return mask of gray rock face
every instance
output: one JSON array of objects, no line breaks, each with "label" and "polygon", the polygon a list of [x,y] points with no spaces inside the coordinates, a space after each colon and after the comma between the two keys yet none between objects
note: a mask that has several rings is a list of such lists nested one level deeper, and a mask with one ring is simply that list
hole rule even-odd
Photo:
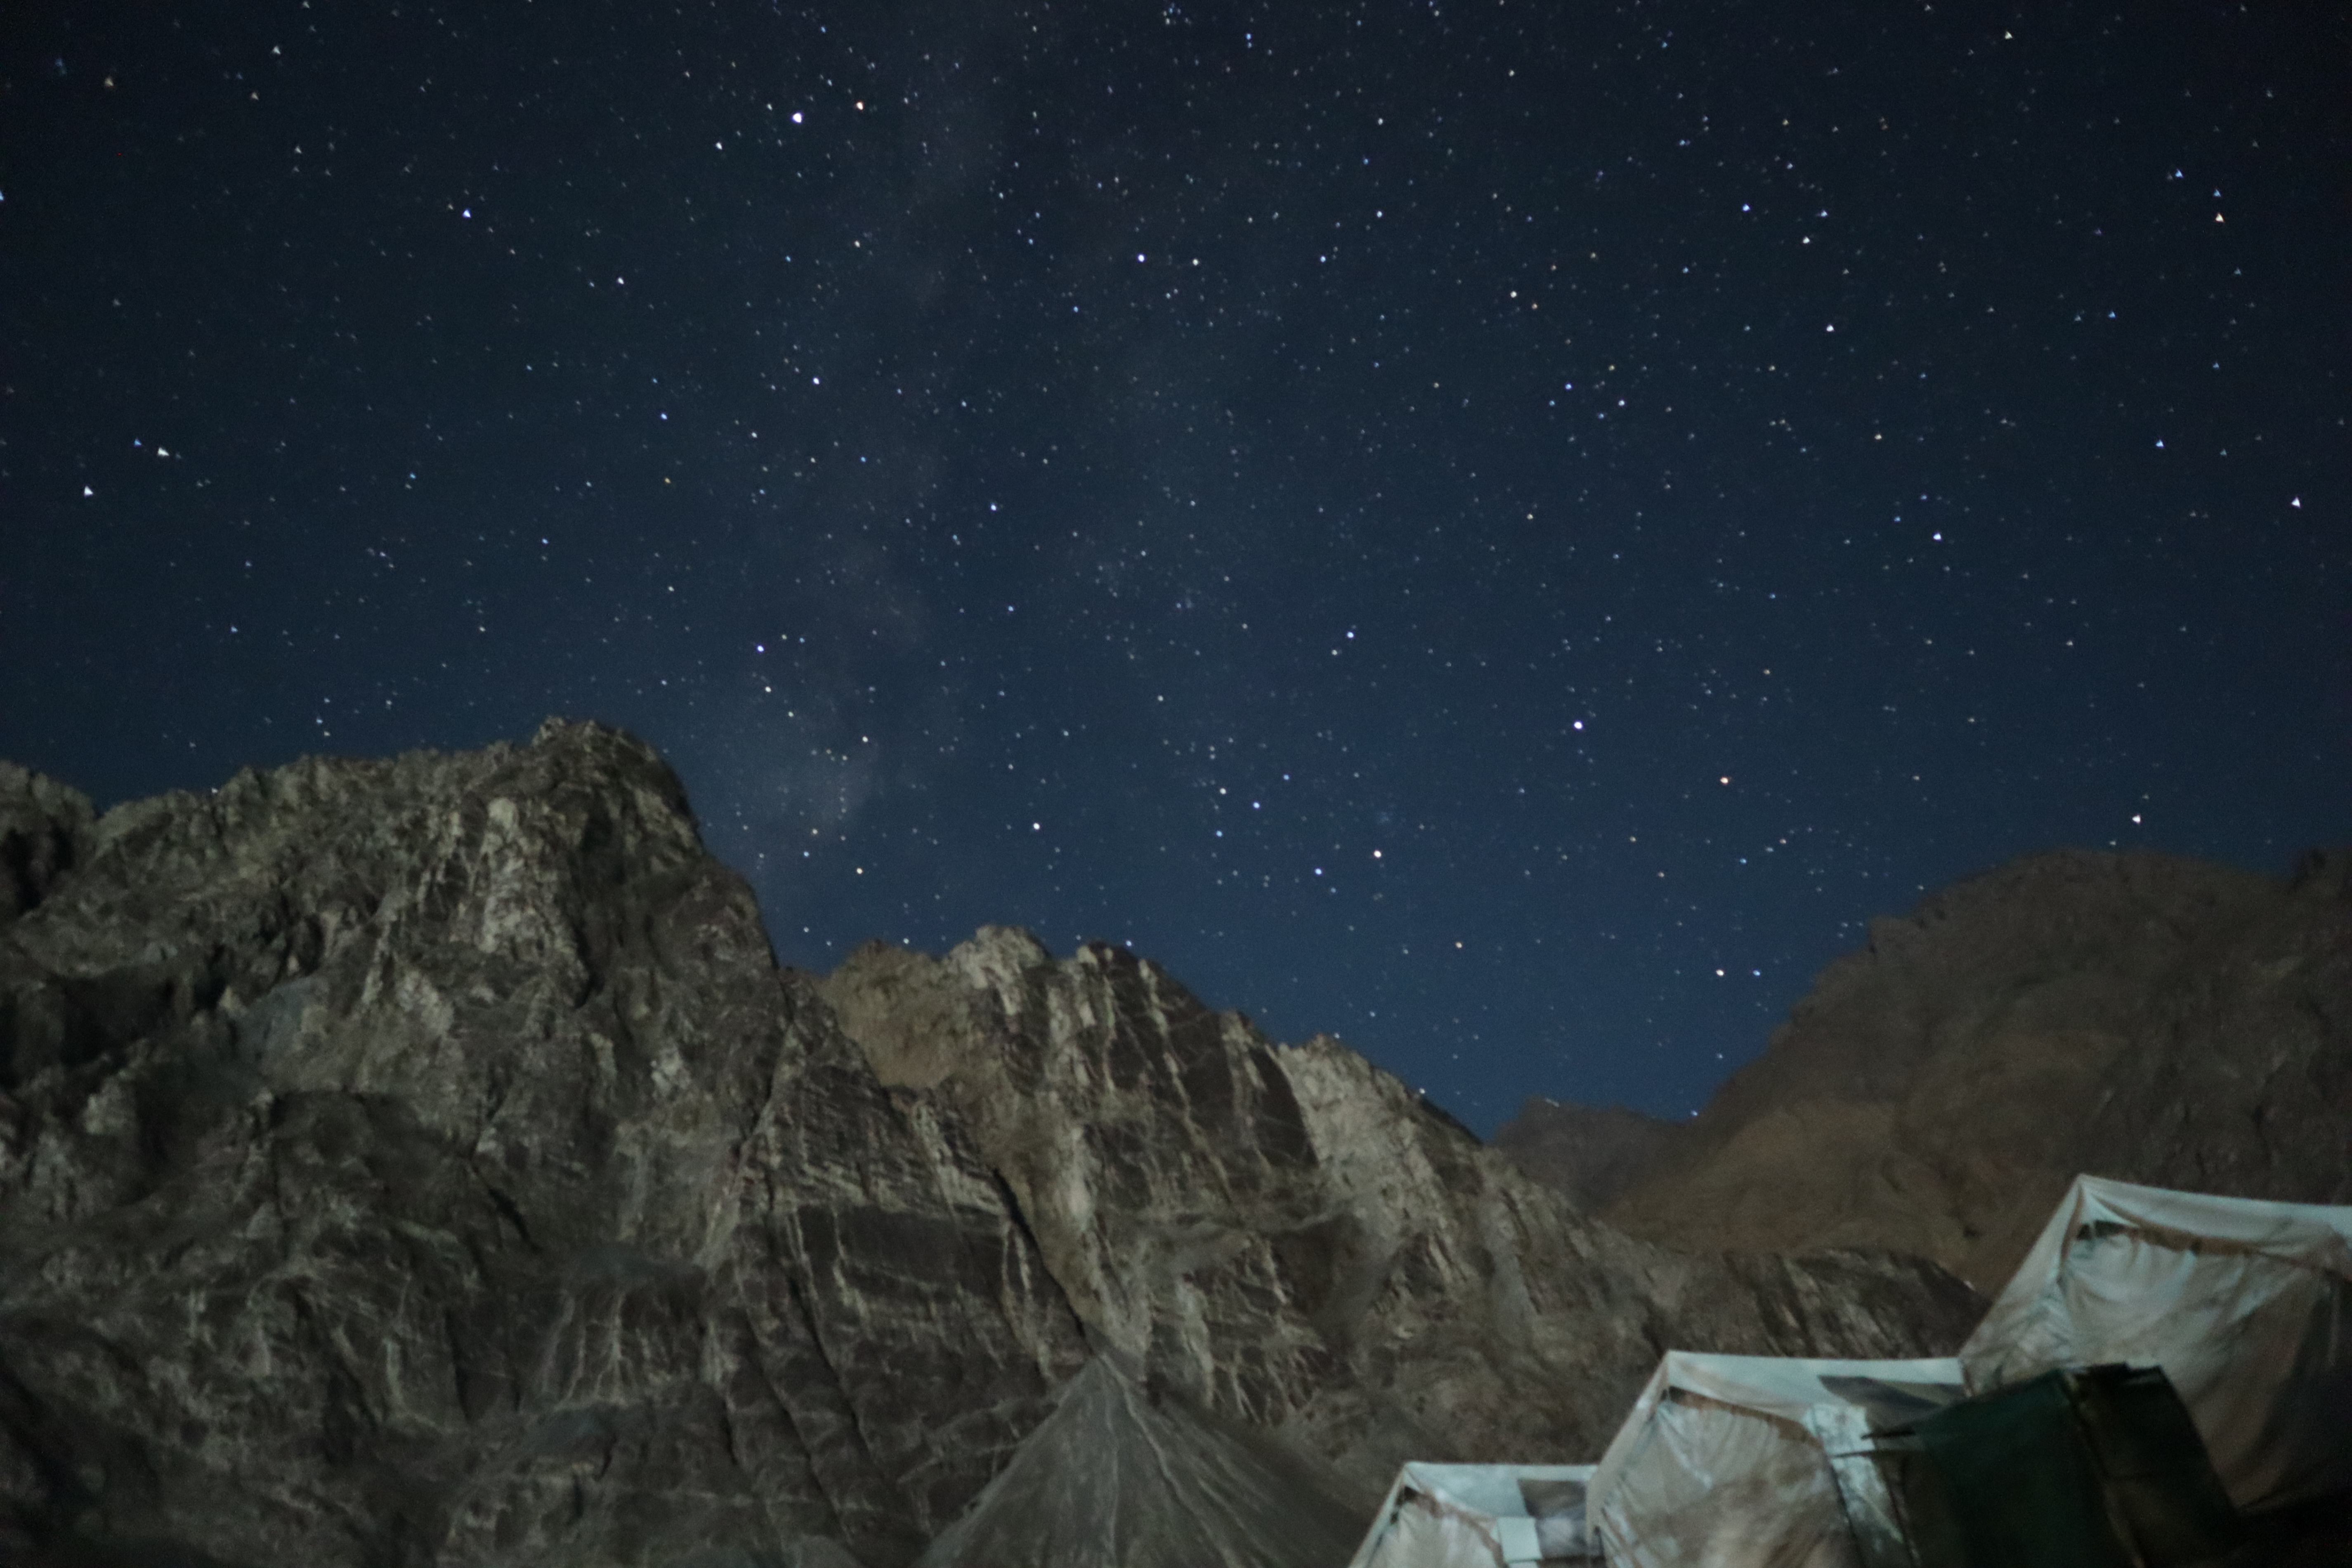
[{"label": "gray rock face", "polygon": [[674,778],[641,746],[604,731],[561,726],[524,749],[373,763],[315,763],[117,810],[97,824],[87,860],[0,933],[7,1005],[0,1124],[0,1493],[20,1536],[110,1542],[131,1562],[169,1540],[232,1564],[670,1563],[708,1544],[834,1538],[873,1563],[904,1561],[971,1498],[1084,1357],[1076,1321],[967,1141],[894,1104],[821,1007],[776,972],[747,889],[702,852]]},{"label": "gray rock face", "polygon": [[55,882],[89,852],[94,815],[88,798],[66,786],[10,763],[0,762],[0,925],[36,907]]},{"label": "gray rock face", "polygon": [[1200,1005],[1158,970],[1104,947],[1059,962],[1021,934],[990,931],[941,961],[872,949],[823,984],[776,969],[747,889],[703,851],[676,779],[640,743],[597,727],[550,723],[528,747],[298,765],[92,816],[79,795],[14,770],[0,784],[0,1561],[266,1568],[910,1563],[1036,1431],[1095,1346],[1129,1356],[1147,1383],[1375,1494],[1398,1458],[1591,1458],[1662,1345],[1883,1355],[1948,1348],[1977,1308],[1948,1276],[1884,1258],[1706,1259],[1636,1242],[1584,1217],[1335,1044],[1284,1049]]},{"label": "gray rock face", "polygon": [[2287,882],[2168,856],[2063,852],[2024,859],[1930,897],[1909,917],[1874,921],[1868,949],[1831,964],[1759,1059],[1733,1078],[1649,1173],[1604,1211],[1610,1219],[1663,1242],[1703,1247],[1885,1247],[1936,1258],[1988,1292],[2003,1284],[2071,1179],[2079,1172],[2222,1194],[2322,1203],[2352,1202],[2352,856],[2312,855]]},{"label": "gray rock face", "polygon": [[1268,1044],[1239,1016],[1210,1013],[1155,965],[1100,942],[1057,962],[1025,933],[993,927],[940,960],[871,944],[820,988],[886,1082],[923,1092],[957,1112],[1034,1228],[1043,1258],[1093,1333],[1220,1415],[1274,1430],[1354,1481],[1369,1509],[1405,1458],[1476,1460],[1596,1458],[1662,1349],[1673,1344],[1759,1353],[1913,1354],[1957,1343],[1979,1310],[1973,1297],[1934,1270],[1906,1260],[1855,1255],[1726,1261],[1645,1247],[1591,1220],[1360,1058],[1325,1038],[1290,1048]]}]

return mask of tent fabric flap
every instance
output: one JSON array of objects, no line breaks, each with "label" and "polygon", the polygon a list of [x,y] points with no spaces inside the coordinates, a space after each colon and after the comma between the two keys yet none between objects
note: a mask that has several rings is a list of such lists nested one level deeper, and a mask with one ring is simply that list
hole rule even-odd
[{"label": "tent fabric flap", "polygon": [[1971,1390],[1982,1392],[2020,1384],[2058,1369],[2109,1363],[2161,1367],[2190,1415],[2229,1496],[2242,1510],[2257,1510],[2352,1489],[2352,1207],[2287,1204],[2189,1194],[2080,1176],[1960,1353]]},{"label": "tent fabric flap", "polygon": [[1923,1463],[1907,1473],[1906,1510],[1919,1534],[1919,1561],[1979,1568],[2161,1568],[2211,1560],[2236,1546],[2243,1532],[2186,1410],[2160,1370],[2110,1365],[2050,1373],[1952,1405],[1920,1422],[1915,1432]]},{"label": "tent fabric flap", "polygon": [[1966,1564],[2009,1563],[2013,1568],[2136,1568],[2105,1517],[2093,1462],[2077,1429],[2060,1374],[2053,1373],[2000,1393],[1959,1404],[1920,1425],[1917,1435],[1938,1495],[1936,1515],[1949,1521]]}]

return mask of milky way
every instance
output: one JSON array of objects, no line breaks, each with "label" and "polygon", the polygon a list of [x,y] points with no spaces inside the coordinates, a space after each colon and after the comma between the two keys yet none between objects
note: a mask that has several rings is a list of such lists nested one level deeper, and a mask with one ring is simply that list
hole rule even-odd
[{"label": "milky way", "polygon": [[870,935],[940,950],[985,921],[1126,942],[1285,1039],[1333,1030],[1484,1131],[1531,1092],[1686,1114],[1868,922],[1950,879],[2055,844],[2161,848],[2280,870],[2305,843],[2344,838],[2352,757],[2347,571],[2347,24],[2320,7],[2117,9],[1780,4],[356,5],[278,1],[204,18],[103,3],[11,15],[0,64],[0,752],[115,801],[299,756],[518,740],[551,710],[627,725],[674,760],[717,850],[757,887],[781,957],[821,970]]}]

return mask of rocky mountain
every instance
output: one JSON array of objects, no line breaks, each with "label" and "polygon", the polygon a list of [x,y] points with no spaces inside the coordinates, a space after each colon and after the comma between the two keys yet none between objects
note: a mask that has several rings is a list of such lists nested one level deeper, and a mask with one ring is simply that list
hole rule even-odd
[{"label": "rocky mountain", "polygon": [[1590,1217],[1332,1041],[1278,1047],[1129,953],[1097,943],[1058,959],[1022,932],[991,929],[941,958],[870,947],[825,980],[778,969],[748,889],[704,851],[677,779],[645,746],[609,729],[551,721],[528,745],[380,761],[312,761],[106,812],[22,769],[0,773],[0,1562],[207,1568],[905,1564],[1026,1518],[1045,1542],[1085,1539],[1085,1520],[1047,1507],[1057,1447],[1103,1430],[1195,1456],[1151,1506],[1197,1514],[1252,1495],[1244,1452],[1365,1513],[1401,1458],[1591,1458],[1662,1348],[1894,1356],[1950,1347],[1979,1303],[1934,1267],[1875,1254],[1704,1256],[1638,1241]]},{"label": "rocky mountain", "polygon": [[1591,1106],[1530,1095],[1517,1115],[1497,1130],[1493,1143],[1532,1177],[1564,1193],[1588,1212],[1600,1212],[1663,1163],[1684,1127],[1622,1106]]},{"label": "rocky mountain", "polygon": [[1631,1243],[1538,1186],[1391,1076],[1328,1038],[1273,1047],[1238,1015],[1210,1013],[1156,966],[1102,942],[1057,961],[1025,932],[992,928],[940,959],[874,944],[819,986],[884,1082],[956,1113],[1031,1227],[1043,1258],[1090,1332],[1217,1412],[1276,1432],[1355,1482],[1368,1508],[1407,1456],[1598,1455],[1661,1347],[1700,1341],[1740,1345],[1929,1342],[1976,1310],[1971,1297],[1905,1260],[1853,1255],[1703,1259]]},{"label": "rocky mountain", "polygon": [[[1908,916],[1874,921],[1866,950],[1832,963],[1758,1059],[1734,1077],[1696,1119],[1648,1152],[1605,1216],[1649,1238],[1699,1248],[1886,1247],[1933,1258],[1989,1293],[2005,1280],[2068,1183],[2079,1172],[2222,1194],[2330,1203],[2352,1201],[2352,855],[2314,853],[2284,881],[2161,854],[2065,851],[2026,858],[1931,896]],[[1526,1119],[1497,1139],[1539,1174],[1574,1167],[1580,1154],[1546,1136],[1559,1121]]]}]

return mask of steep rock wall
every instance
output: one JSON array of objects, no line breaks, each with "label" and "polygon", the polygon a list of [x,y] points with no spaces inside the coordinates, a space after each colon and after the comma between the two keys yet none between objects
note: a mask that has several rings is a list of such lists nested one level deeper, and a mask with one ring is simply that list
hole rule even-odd
[{"label": "steep rock wall", "polygon": [[856,954],[820,987],[885,1080],[951,1104],[1014,1196],[1049,1265],[1089,1328],[1213,1410],[1281,1431],[1376,1495],[1402,1459],[1594,1458],[1662,1350],[1675,1345],[1757,1353],[1899,1355],[1948,1348],[1972,1323],[1977,1302],[1946,1276],[1910,1260],[1852,1254],[1796,1259],[1697,1258],[1636,1242],[1589,1218],[1356,1054],[1325,1038],[1290,1048],[1269,1044],[1239,1015],[1211,1013],[1156,965],[1101,942],[1058,961],[1024,932],[992,927],[939,960],[875,943]]},{"label": "steep rock wall", "polygon": [[313,763],[116,810],[97,822],[84,861],[0,935],[0,1497],[19,1538],[96,1541],[137,1562],[169,1542],[234,1564],[667,1563],[702,1542],[836,1538],[873,1563],[904,1562],[986,1481],[1085,1354],[1075,1319],[967,1140],[892,1100],[804,987],[776,973],[748,889],[702,852],[675,779],[642,745],[593,726],[550,726],[530,747],[382,763]]}]

